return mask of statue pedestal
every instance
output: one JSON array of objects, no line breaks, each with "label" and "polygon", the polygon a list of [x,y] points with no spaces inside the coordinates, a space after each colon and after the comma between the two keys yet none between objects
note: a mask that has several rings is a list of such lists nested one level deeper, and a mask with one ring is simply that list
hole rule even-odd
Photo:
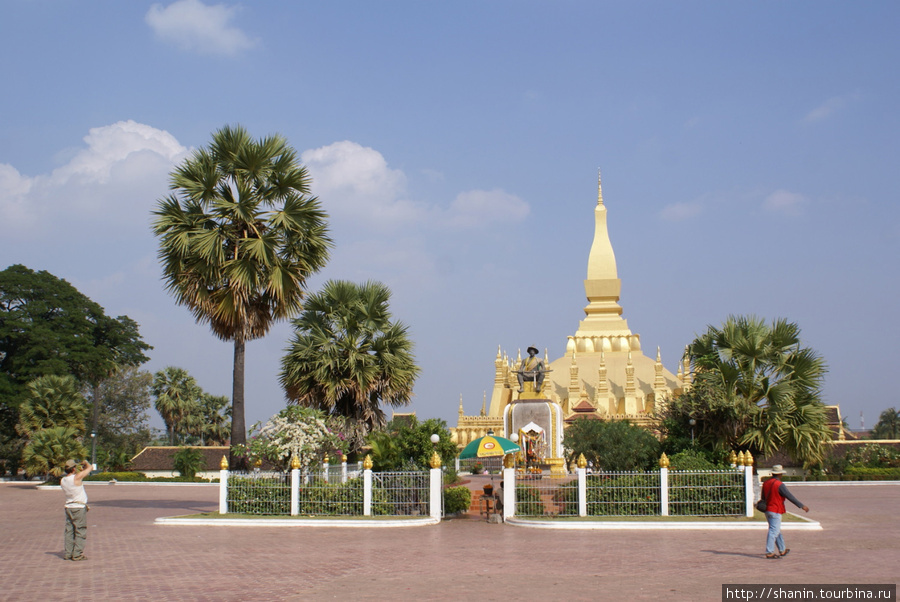
[{"label": "statue pedestal", "polygon": [[534,381],[527,381],[523,383],[523,391],[518,393],[517,399],[522,400],[541,400],[550,401],[540,392],[534,392]]}]

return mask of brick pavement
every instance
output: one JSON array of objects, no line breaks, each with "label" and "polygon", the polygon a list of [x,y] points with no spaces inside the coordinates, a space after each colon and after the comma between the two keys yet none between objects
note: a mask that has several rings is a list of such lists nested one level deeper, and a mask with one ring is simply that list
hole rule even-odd
[{"label": "brick pavement", "polygon": [[720,600],[721,583],[897,583],[900,485],[791,486],[797,497],[812,508],[810,516],[822,522],[825,531],[785,533],[791,556],[774,562],[762,559],[765,532],[723,531],[551,531],[490,524],[470,516],[445,521],[439,526],[372,529],[170,526],[152,524],[156,517],[215,510],[217,502],[217,488],[114,485],[88,485],[91,507],[85,562],[75,563],[62,560],[62,493],[12,483],[0,485],[0,600],[388,600],[510,600],[622,600],[627,599]]}]

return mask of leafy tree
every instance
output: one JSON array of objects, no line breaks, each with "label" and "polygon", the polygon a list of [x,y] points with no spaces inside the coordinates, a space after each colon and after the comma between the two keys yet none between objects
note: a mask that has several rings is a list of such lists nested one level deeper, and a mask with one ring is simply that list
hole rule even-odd
[{"label": "leafy tree", "polygon": [[55,427],[64,427],[70,429],[80,437],[85,433],[85,420],[87,413],[86,403],[79,391],[75,380],[72,376],[63,377],[48,375],[33,380],[27,386],[27,397],[20,407],[20,419],[16,430],[23,436],[31,440],[39,431]]},{"label": "leafy tree", "polygon": [[409,403],[414,382],[419,373],[412,354],[413,347],[405,325],[392,321],[388,303],[391,291],[379,282],[368,282],[362,285],[344,281],[328,281],[321,291],[310,296],[302,313],[293,323],[294,335],[283,359],[280,379],[289,400],[304,406],[319,409],[333,415],[348,417],[372,430],[385,425],[386,419],[380,404],[398,407]]},{"label": "leafy tree", "polygon": [[154,405],[166,425],[170,445],[175,445],[178,436],[188,434],[197,427],[199,410],[198,401],[202,394],[202,390],[191,375],[182,368],[169,366],[154,375],[151,392],[155,399]]},{"label": "leafy tree", "polygon": [[[709,326],[705,334],[696,338],[689,346],[688,353],[694,368],[695,380],[703,391],[709,392],[709,406],[713,414],[725,412],[727,420],[726,433],[719,443],[724,447],[747,447],[757,454],[770,455],[782,448],[794,459],[801,461],[807,466],[821,463],[825,455],[825,442],[831,437],[826,422],[825,408],[820,399],[820,391],[826,368],[824,361],[814,350],[800,346],[800,327],[783,319],[775,320],[770,326],[758,317],[732,317],[720,327]],[[702,409],[704,399],[697,400]],[[712,428],[720,428],[704,420]]]},{"label": "leafy tree", "polygon": [[871,434],[873,439],[900,439],[900,411],[893,407],[891,407],[880,414],[878,423],[875,426]]},{"label": "leafy tree", "polygon": [[176,297],[176,302],[189,308],[198,322],[208,323],[215,336],[234,343],[232,411],[232,444],[242,444],[246,442],[244,383],[245,342],[265,336],[274,321],[294,316],[301,307],[306,280],[325,265],[331,243],[326,233],[326,216],[317,198],[309,195],[310,178],[305,167],[298,163],[296,151],[278,134],[254,141],[243,127],[225,127],[213,134],[211,145],[198,150],[171,174],[171,187],[175,192],[159,202],[152,227],[160,242],[159,253],[167,288]]},{"label": "leafy tree", "polygon": [[[81,385],[95,387],[120,365],[138,365],[147,359],[143,353],[151,348],[140,337],[137,324],[126,316],[111,318],[105,315],[103,308],[83,295],[69,283],[45,271],[35,272],[22,265],[14,265],[0,272],[0,448],[17,448],[12,440],[18,437],[14,427],[18,421],[18,408],[28,382],[44,375],[73,376]],[[96,403],[94,417],[99,417],[99,407]]]},{"label": "leafy tree", "polygon": [[612,471],[637,470],[651,469],[658,462],[660,445],[655,436],[648,431],[625,420],[617,421],[608,421],[584,418],[579,418],[566,428],[562,444],[569,452],[569,462],[581,455],[597,469]]},{"label": "leafy tree", "polygon": [[[459,451],[451,439],[451,434],[444,420],[432,418],[419,422],[415,416],[405,417],[402,422],[394,421],[388,424],[384,430],[374,431],[369,434],[368,440],[371,450],[374,470],[397,470],[401,469],[426,470],[430,468],[430,461],[433,453],[437,451],[443,466],[450,466]],[[431,443],[431,437],[434,433],[440,437],[437,444]]]},{"label": "leafy tree", "polygon": [[[149,426],[149,410],[151,406],[150,387],[153,381],[152,373],[133,367],[127,367],[115,373],[99,386],[99,398],[102,410],[96,433],[97,439],[98,457],[103,456],[120,458],[116,454],[120,452],[130,458],[150,442],[152,436]],[[123,464],[117,460],[116,464]]]},{"label": "leafy tree", "polygon": [[69,459],[86,457],[87,451],[81,440],[82,433],[72,427],[64,426],[56,426],[36,431],[26,446],[23,453],[23,460],[26,470],[29,475],[49,474],[57,479],[62,476],[64,463]]}]

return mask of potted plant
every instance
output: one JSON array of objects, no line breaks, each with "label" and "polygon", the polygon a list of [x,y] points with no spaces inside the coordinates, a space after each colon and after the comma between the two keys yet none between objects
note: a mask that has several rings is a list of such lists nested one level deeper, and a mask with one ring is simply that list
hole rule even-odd
[{"label": "potted plant", "polygon": [[484,471],[484,467],[482,463],[478,462],[476,462],[472,467],[472,474],[482,474]]}]

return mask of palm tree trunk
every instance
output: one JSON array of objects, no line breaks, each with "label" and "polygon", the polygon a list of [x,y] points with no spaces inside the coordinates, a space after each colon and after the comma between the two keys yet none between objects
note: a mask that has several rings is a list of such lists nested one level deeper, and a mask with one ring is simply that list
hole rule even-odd
[{"label": "palm tree trunk", "polygon": [[[244,411],[245,351],[245,341],[239,337],[234,342],[233,384],[232,403],[232,418],[231,441],[232,446],[246,443],[246,433]],[[229,464],[232,470],[246,470],[248,467],[246,458],[235,457],[234,453],[229,453]]]}]

